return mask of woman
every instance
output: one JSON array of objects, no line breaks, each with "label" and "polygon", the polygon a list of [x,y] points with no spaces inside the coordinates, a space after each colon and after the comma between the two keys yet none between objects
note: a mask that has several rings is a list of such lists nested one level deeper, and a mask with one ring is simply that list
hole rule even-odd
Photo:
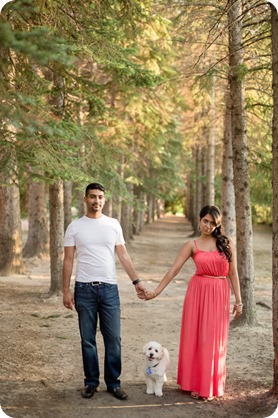
[{"label": "woman", "polygon": [[236,252],[233,244],[229,238],[221,233],[221,212],[217,206],[205,206],[200,213],[199,225],[200,235],[197,239],[193,239],[183,245],[170,269],[165,275],[154,291],[138,294],[139,298],[146,299],[152,299],[161,293],[170,282],[179,272],[186,261],[191,257],[194,261],[196,270],[189,282],[184,302],[181,327],[177,382],[183,391],[191,391],[191,396],[195,399],[212,400],[214,396],[222,396],[224,392],[226,376],[226,353],[229,325],[230,291],[230,281],[235,295],[235,303],[233,309],[234,319],[241,315],[243,307],[241,297],[236,258]]}]

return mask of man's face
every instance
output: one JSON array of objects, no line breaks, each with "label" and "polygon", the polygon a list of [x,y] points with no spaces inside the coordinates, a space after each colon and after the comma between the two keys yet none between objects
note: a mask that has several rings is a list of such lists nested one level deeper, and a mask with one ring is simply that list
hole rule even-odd
[{"label": "man's face", "polygon": [[100,190],[96,189],[88,190],[88,194],[84,197],[84,201],[87,207],[87,211],[90,213],[101,213],[104,205],[105,203],[105,199],[104,192]]}]

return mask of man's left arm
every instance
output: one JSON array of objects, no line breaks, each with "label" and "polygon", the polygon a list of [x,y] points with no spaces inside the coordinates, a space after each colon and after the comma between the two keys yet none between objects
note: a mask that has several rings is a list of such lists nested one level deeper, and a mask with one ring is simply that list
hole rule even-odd
[{"label": "man's left arm", "polygon": [[[130,278],[132,282],[138,279],[139,279],[139,277],[136,271],[132,261],[131,258],[128,253],[125,245],[118,245],[114,248],[116,248],[116,252],[121,264],[126,272]],[[137,294],[142,292],[144,293],[146,289],[141,281],[139,281],[139,282],[135,284],[135,287]]]}]

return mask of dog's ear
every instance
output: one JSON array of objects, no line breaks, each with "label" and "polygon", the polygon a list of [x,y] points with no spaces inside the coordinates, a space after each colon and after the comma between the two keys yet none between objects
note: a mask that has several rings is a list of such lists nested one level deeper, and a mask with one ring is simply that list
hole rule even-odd
[{"label": "dog's ear", "polygon": [[146,354],[146,352],[148,344],[146,344],[143,348],[143,354]]},{"label": "dog's ear", "polygon": [[162,347],[162,353],[161,358],[165,356],[166,349],[164,348],[166,347]]}]

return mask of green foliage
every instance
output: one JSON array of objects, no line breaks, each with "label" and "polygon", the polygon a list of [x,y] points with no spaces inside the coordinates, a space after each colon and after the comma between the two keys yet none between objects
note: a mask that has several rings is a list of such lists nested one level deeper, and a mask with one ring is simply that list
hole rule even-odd
[{"label": "green foliage", "polygon": [[[0,96],[1,131],[0,140],[0,172],[19,173],[23,180],[30,178],[50,182],[58,178],[72,180],[80,186],[93,178],[103,182],[112,193],[126,195],[125,182],[131,182],[148,193],[165,199],[173,205],[181,200],[187,176],[194,168],[195,161],[192,157],[195,148],[206,143],[206,131],[211,123],[215,124],[217,146],[222,142],[223,98],[229,72],[225,2],[201,4],[194,0],[185,4],[173,2],[126,0],[69,1],[17,0],[6,5],[0,16],[1,58]],[[237,75],[245,81],[248,143],[250,154],[250,174],[251,196],[254,214],[259,219],[268,219],[271,202],[271,119],[272,115],[269,30],[268,7],[252,0],[243,14],[245,59],[237,69]],[[221,204],[221,153],[216,154],[216,201]],[[215,119],[211,122],[209,115],[212,82],[215,82]]]},{"label": "green foliage", "polygon": [[65,40],[58,38],[47,28],[42,26],[40,27],[36,27],[29,31],[21,31],[15,30],[14,32],[10,26],[6,23],[0,22],[0,34],[3,38],[2,44],[2,48],[12,48],[16,54],[21,54],[29,58],[42,65],[46,65],[51,61],[56,61],[62,64],[67,65],[73,61],[74,57],[69,54],[73,53],[75,48],[67,44]]},{"label": "green foliage", "polygon": [[272,224],[272,190],[271,186],[272,182],[272,167],[271,163],[272,159],[271,147],[271,143],[265,139],[265,140],[258,142],[255,149],[251,149],[250,156],[249,172],[250,178],[250,186],[253,221],[257,223],[265,223]]},{"label": "green foliage", "polygon": [[244,63],[240,64],[235,70],[235,74],[237,78],[241,81],[245,78],[249,71],[248,66]]},{"label": "green foliage", "polygon": [[[109,96],[111,80],[117,80],[118,85],[148,88],[161,82],[162,78],[133,59],[136,50],[125,43],[125,29],[131,30],[124,21],[127,11],[131,14],[134,25],[136,15],[140,15],[140,8],[136,7],[136,2],[129,8],[127,2],[105,2],[86,5],[75,3],[70,5],[71,12],[66,12],[67,2],[21,2],[11,7],[6,21],[0,21],[0,32],[2,40],[4,78],[0,83],[0,88],[5,98],[0,105],[0,109],[4,122],[1,128],[3,135],[0,140],[1,152],[0,170],[4,171],[16,169],[42,181],[52,181],[57,178],[73,180],[77,183],[82,183],[93,177],[101,179],[106,183],[119,187],[122,181],[118,173],[118,163],[113,158],[116,154],[115,147],[103,139],[101,126],[110,111],[107,101]],[[81,125],[77,114],[83,111],[82,102],[87,104],[85,109],[90,117],[96,119]],[[97,76],[92,79],[84,64],[93,59],[97,67]],[[55,97],[62,98],[64,110],[53,107]],[[55,86],[52,81],[57,77],[63,82]],[[82,31],[74,30],[74,25],[82,25]],[[78,62],[84,70],[79,71]],[[85,152],[79,152],[82,146]]]},{"label": "green foliage", "polygon": [[111,71],[113,79],[117,79],[117,82],[122,84],[126,86],[131,85],[138,87],[153,87],[161,82],[162,82],[163,78],[161,76],[157,76],[147,69],[142,68],[142,66],[138,64],[130,62],[126,62],[125,60],[121,60],[113,63],[106,64],[105,68],[109,74]]}]

